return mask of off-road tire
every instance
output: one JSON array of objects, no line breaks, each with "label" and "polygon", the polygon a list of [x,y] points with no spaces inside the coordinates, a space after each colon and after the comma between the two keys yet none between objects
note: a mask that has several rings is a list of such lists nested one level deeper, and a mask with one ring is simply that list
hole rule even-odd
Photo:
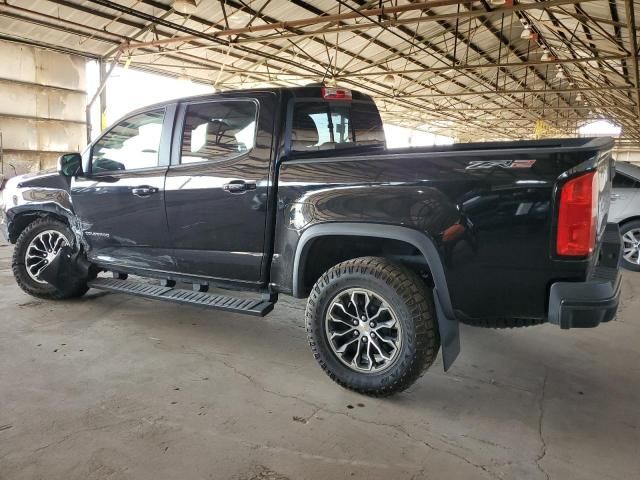
[{"label": "off-road tire", "polygon": [[[323,274],[314,285],[308,298],[305,316],[308,339],[314,356],[327,375],[341,386],[359,393],[376,397],[387,396],[404,390],[414,383],[432,364],[436,358],[440,345],[440,341],[431,292],[420,277],[407,268],[383,258],[373,257],[362,257],[343,262],[333,267]],[[351,288],[364,288],[381,296],[389,303],[402,327],[402,341],[395,361],[385,371],[369,373],[356,372],[342,363],[330,347],[324,326],[326,314],[333,298],[340,293]]]},{"label": "off-road tire", "polygon": [[12,258],[12,270],[17,283],[23,291],[32,296],[44,299],[61,300],[71,298],[80,297],[88,291],[88,286],[85,284],[80,285],[68,292],[61,292],[52,285],[39,283],[33,280],[27,272],[25,264],[25,256],[27,248],[33,239],[40,233],[47,230],[55,230],[60,232],[67,238],[71,240],[75,237],[67,225],[57,220],[47,217],[42,217],[29,224],[21,233],[16,242]]}]

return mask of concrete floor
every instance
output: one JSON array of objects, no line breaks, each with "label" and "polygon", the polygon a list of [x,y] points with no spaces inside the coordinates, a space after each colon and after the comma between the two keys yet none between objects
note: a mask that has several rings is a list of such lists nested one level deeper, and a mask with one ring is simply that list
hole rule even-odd
[{"label": "concrete floor", "polygon": [[350,393],[331,382],[316,364],[307,347],[303,324],[303,303],[285,298],[265,320],[92,291],[79,301],[47,302],[24,295],[14,283],[9,266],[10,246],[1,245],[0,256],[0,479],[29,479],[325,479],[329,478],[404,479],[640,479],[640,300],[640,274],[625,274],[623,307],[617,321],[592,330],[563,331],[548,325],[523,330],[503,331],[462,328],[463,352],[450,372],[443,374],[440,361],[408,392],[380,401]]}]

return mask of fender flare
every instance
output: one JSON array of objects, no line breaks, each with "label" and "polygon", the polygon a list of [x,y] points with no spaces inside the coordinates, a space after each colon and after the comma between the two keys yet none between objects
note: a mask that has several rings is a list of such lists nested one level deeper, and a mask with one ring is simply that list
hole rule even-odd
[{"label": "fender flare", "polygon": [[12,243],[16,240],[18,235],[15,234],[13,226],[16,220],[24,215],[40,217],[50,215],[54,215],[58,217],[65,218],[71,227],[74,218],[73,214],[58,204],[51,202],[52,203],[34,204],[26,204],[13,207],[6,212],[7,222],[7,233],[9,238]]},{"label": "fender flare", "polygon": [[368,223],[331,222],[313,225],[306,229],[300,237],[296,249],[293,267],[293,296],[300,299],[304,275],[299,266],[305,263],[308,247],[313,240],[325,236],[359,236],[391,239],[405,242],[415,247],[424,257],[430,269],[434,283],[433,295],[443,354],[443,365],[446,372],[460,353],[459,323],[454,313],[444,270],[440,256],[434,243],[426,234],[408,227],[384,224]]}]

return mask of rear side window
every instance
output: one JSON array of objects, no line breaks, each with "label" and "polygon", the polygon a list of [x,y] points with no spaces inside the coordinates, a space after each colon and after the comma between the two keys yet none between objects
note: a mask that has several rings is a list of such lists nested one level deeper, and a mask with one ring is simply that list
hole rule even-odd
[{"label": "rear side window", "polygon": [[222,161],[235,157],[251,150],[255,142],[257,105],[252,101],[219,101],[215,102],[188,105],[186,112],[183,133],[181,153],[181,164],[207,161]]},{"label": "rear side window", "polygon": [[384,132],[378,111],[374,104],[369,102],[341,102],[309,101],[307,102],[297,102],[294,107],[291,137],[291,150],[297,152],[306,152],[371,145],[384,145],[385,141]]},{"label": "rear side window", "polygon": [[617,171],[614,177],[612,183],[613,188],[638,188],[638,182],[632,178],[623,174]]}]

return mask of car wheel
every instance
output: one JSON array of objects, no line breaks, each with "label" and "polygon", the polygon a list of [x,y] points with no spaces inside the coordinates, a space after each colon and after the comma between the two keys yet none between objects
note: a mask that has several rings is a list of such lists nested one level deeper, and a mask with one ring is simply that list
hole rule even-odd
[{"label": "car wheel", "polygon": [[346,388],[371,396],[386,396],[406,389],[417,380],[436,358],[440,342],[431,293],[421,278],[410,270],[383,258],[363,257],[339,263],[323,274],[313,287],[306,307],[306,325],[309,342],[315,357],[325,372],[336,382]]},{"label": "car wheel", "polygon": [[628,270],[636,271],[640,271],[640,221],[636,220],[627,223],[621,226],[621,233],[623,248],[621,265]]},{"label": "car wheel", "polygon": [[12,259],[12,270],[17,283],[23,291],[33,296],[46,299],[62,299],[82,296],[88,289],[85,283],[66,292],[62,292],[39,277],[39,273],[55,258],[63,247],[72,244],[74,236],[70,229],[63,222],[45,217],[34,221],[25,228],[17,239]]}]

